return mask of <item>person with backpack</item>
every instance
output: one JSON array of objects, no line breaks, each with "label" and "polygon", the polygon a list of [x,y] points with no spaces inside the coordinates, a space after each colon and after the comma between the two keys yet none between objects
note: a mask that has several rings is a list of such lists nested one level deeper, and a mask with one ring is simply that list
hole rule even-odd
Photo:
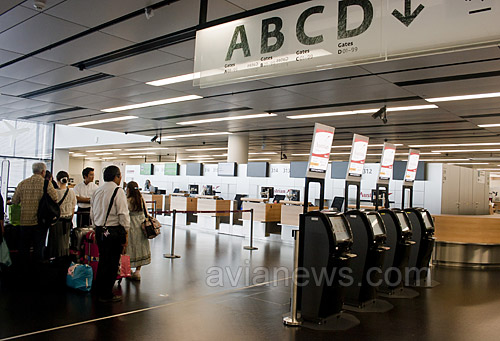
[{"label": "person with backpack", "polygon": [[49,232],[47,252],[49,259],[60,257],[69,256],[69,246],[70,234],[72,227],[72,221],[77,201],[75,193],[67,187],[69,180],[69,174],[65,171],[61,171],[57,173],[58,190],[57,188],[58,203],[60,208],[60,217],[55,225],[54,225],[49,228]]},{"label": "person with backpack", "polygon": [[99,262],[95,284],[99,302],[116,302],[121,300],[121,296],[114,295],[113,289],[119,267],[120,254],[125,253],[127,242],[127,235],[130,225],[130,220],[127,199],[124,191],[120,186],[122,180],[122,176],[120,170],[117,166],[112,165],[105,168],[103,173],[104,183],[95,191],[90,200],[91,208],[90,214],[95,226],[96,241],[98,246],[99,254]]},{"label": "person with backpack", "polygon": [[12,198],[12,203],[21,205],[19,250],[20,262],[24,265],[29,264],[29,254],[31,246],[34,248],[33,261],[40,262],[44,260],[44,254],[45,242],[47,234],[48,226],[39,223],[39,207],[44,196],[44,190],[45,186],[48,197],[56,203],[57,201],[57,193],[52,184],[44,179],[46,171],[46,164],[41,162],[37,162],[32,164],[32,176],[24,180],[19,183]]}]

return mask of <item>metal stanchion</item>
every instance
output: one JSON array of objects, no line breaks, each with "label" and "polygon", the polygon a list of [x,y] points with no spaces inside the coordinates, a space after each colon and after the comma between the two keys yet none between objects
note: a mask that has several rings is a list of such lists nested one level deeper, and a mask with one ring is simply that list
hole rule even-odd
[{"label": "metal stanchion", "polygon": [[299,230],[295,230],[295,237],[294,260],[294,264],[292,280],[291,305],[291,310],[290,315],[283,317],[283,323],[288,326],[299,326],[303,323],[297,318],[297,278],[299,255],[299,243],[300,235]]},{"label": "metal stanchion", "polygon": [[250,244],[251,245],[247,246],[242,247],[247,250],[257,250],[258,248],[253,246],[253,232],[254,212],[253,208],[251,209],[250,210],[251,219],[250,222],[251,226],[250,227]]},{"label": "metal stanchion", "polygon": [[173,212],[172,223],[172,227],[171,246],[171,250],[170,254],[164,254],[164,258],[169,258],[171,259],[180,258],[180,256],[174,254],[175,233],[176,212],[176,211],[174,208]]}]

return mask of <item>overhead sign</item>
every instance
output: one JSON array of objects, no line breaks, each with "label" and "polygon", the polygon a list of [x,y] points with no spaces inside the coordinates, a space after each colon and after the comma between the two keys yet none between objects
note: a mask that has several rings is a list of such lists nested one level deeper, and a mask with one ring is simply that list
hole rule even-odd
[{"label": "overhead sign", "polygon": [[307,169],[306,177],[313,178],[325,178],[326,172],[328,165],[335,128],[323,124],[315,123],[314,132],[311,148]]},{"label": "overhead sign", "polygon": [[408,56],[422,55],[445,51],[497,44],[500,40],[498,21],[500,14],[500,0],[343,0],[337,1],[315,0],[223,24],[198,31],[196,36],[195,71],[200,73],[200,78],[195,81],[195,85],[206,87],[323,69],[339,67]]},{"label": "overhead sign", "polygon": [[390,180],[392,177],[393,171],[394,157],[395,159],[396,146],[393,144],[385,142],[384,147],[380,163],[379,180]]},{"label": "overhead sign", "polygon": [[420,153],[420,151],[416,149],[410,149],[407,164],[404,181],[413,182],[415,179],[417,171]]},{"label": "overhead sign", "polygon": [[363,171],[363,167],[365,163],[369,139],[369,137],[363,136],[358,134],[354,134],[349,163],[348,172],[348,176],[362,177]]}]

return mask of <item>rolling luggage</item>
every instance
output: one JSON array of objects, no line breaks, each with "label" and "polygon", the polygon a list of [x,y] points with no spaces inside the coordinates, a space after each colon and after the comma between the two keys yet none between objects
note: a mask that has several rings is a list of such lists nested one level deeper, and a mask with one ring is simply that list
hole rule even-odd
[{"label": "rolling luggage", "polygon": [[92,230],[86,233],[81,244],[82,256],[80,260],[80,264],[86,264],[90,265],[93,271],[93,275],[94,279],[96,278],[99,259],[99,253],[98,246],[96,240],[95,232],[92,228]]},{"label": "rolling luggage", "polygon": [[83,257],[82,248],[82,242],[84,238],[88,232],[94,231],[93,227],[78,227],[72,229],[70,235],[70,254],[75,262],[80,262]]}]

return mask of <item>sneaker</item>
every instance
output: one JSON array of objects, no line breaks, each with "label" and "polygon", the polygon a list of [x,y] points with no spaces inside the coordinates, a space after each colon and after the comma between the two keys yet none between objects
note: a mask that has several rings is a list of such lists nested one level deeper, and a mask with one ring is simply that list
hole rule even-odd
[{"label": "sneaker", "polygon": [[118,302],[122,300],[122,296],[116,295],[114,295],[110,298],[99,298],[98,301],[103,303],[107,303]]}]

